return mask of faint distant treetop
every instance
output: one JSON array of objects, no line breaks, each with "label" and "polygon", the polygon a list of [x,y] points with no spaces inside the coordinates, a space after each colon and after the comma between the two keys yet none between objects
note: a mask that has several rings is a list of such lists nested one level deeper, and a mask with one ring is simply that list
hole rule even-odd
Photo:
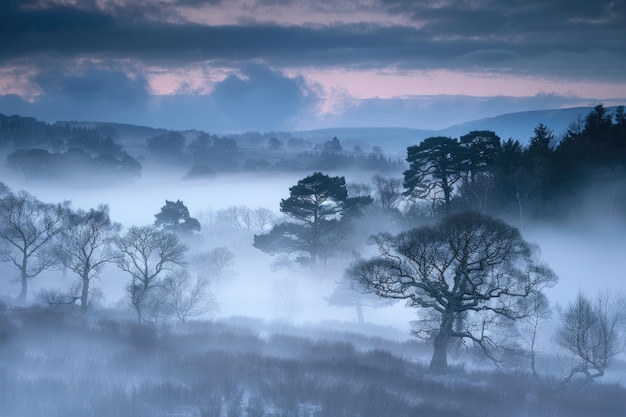
[{"label": "faint distant treetop", "polygon": [[180,234],[190,234],[194,232],[199,232],[201,228],[200,224],[198,220],[190,216],[188,208],[183,203],[180,199],[175,202],[166,200],[166,204],[162,207],[160,212],[155,215],[155,220],[154,225],[161,228],[163,230]]},{"label": "faint distant treetop", "polygon": [[328,141],[324,142],[323,146],[323,150],[327,152],[339,152],[343,151],[343,147],[342,147],[338,138],[337,137],[333,137],[333,139]]},{"label": "faint distant treetop", "polygon": [[292,138],[287,141],[286,146],[289,149],[297,149],[301,150],[308,149],[312,148],[313,146],[312,142],[301,138]]},{"label": "faint distant treetop", "polygon": [[157,157],[161,160],[176,162],[182,160],[186,140],[182,133],[175,131],[169,131],[151,137],[146,140],[146,148],[149,153]]},{"label": "faint distant treetop", "polygon": [[267,147],[271,150],[279,150],[283,149],[284,145],[284,143],[279,139],[275,137],[273,137],[268,141]]}]

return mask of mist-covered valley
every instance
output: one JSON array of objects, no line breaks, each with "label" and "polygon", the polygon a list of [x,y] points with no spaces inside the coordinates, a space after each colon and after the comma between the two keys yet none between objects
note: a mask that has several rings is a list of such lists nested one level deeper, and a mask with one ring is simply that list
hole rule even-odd
[{"label": "mist-covered valley", "polygon": [[[326,416],[621,415],[626,407],[625,318],[622,300],[626,222],[624,116],[598,108],[591,110],[578,132],[529,131],[529,141],[501,140],[496,131],[472,131],[458,138],[418,138],[400,157],[384,147],[330,137],[319,142],[250,134],[223,138],[201,132],[157,132],[129,137],[110,129],[86,131],[106,152],[83,146],[83,153],[72,151],[88,134],[63,127],[61,133],[30,135],[28,147],[7,127],[2,132],[6,164],[2,165],[3,243],[0,325],[0,416]],[[60,226],[49,240],[49,251],[33,252],[33,265],[47,266],[28,280],[26,295],[20,281],[19,259],[9,242],[20,239],[10,230],[36,228],[18,208],[22,190],[41,203],[32,213],[58,205]],[[75,257],[68,250],[86,218],[111,231],[93,253],[109,250],[101,267],[82,277]],[[445,306],[455,309],[444,367],[434,366],[435,342],[444,331]],[[466,253],[477,265],[460,262],[461,246],[477,248]],[[464,280],[466,287],[454,305],[454,289]],[[569,342],[576,336],[587,338],[582,349]],[[169,249],[155,244],[173,234]],[[451,243],[460,236],[468,236],[464,246]],[[81,163],[68,167],[67,154]],[[91,286],[83,299],[80,292],[86,282]],[[147,241],[155,251],[143,251]]]}]

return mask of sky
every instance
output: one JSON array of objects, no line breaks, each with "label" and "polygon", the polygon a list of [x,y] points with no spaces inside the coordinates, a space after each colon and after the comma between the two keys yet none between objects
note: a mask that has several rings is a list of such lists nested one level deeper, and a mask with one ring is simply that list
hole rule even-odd
[{"label": "sky", "polygon": [[194,128],[216,133],[251,131],[301,130],[332,127],[406,127],[438,129],[466,121],[519,111],[585,106],[626,104],[626,0],[317,0],[0,0],[0,113],[32,116],[45,121],[78,120],[122,122],[174,129]]}]

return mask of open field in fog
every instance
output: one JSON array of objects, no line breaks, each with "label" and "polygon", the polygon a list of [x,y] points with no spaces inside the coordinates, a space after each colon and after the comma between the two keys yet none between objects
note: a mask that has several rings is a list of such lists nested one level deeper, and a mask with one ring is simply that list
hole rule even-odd
[{"label": "open field in fog", "polygon": [[[425,369],[424,358],[428,356],[428,346],[414,341],[397,341],[355,333],[348,328],[316,326],[295,327],[243,318],[159,328],[137,325],[110,311],[97,311],[88,318],[67,311],[3,306],[0,319],[0,414],[5,417],[52,417],[113,416],[221,417],[226,416],[267,417],[290,416],[314,417],[359,416],[363,417],[456,416],[472,417],[488,415],[511,416],[621,416],[626,405],[626,389],[610,383],[596,383],[573,396],[551,391],[549,378],[541,386],[523,369],[504,373],[456,368],[447,375],[431,375]],[[369,332],[376,333],[377,329],[371,325]]]}]

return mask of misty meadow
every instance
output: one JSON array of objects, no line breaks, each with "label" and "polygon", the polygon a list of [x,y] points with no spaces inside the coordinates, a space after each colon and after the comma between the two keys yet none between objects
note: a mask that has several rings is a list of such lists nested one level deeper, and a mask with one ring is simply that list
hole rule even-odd
[{"label": "misty meadow", "polygon": [[623,107],[595,106],[557,133],[538,119],[524,139],[503,139],[482,120],[482,127],[454,137],[443,132],[386,143],[383,129],[373,135],[341,129],[346,139],[319,131],[216,135],[197,130],[178,131],[115,123],[59,122],[51,124],[27,117],[0,115],[0,144],[3,157],[0,197],[0,295],[0,415],[5,416],[440,416],[619,416],[626,408],[626,310],[622,291],[624,234],[626,230],[626,120]]}]

